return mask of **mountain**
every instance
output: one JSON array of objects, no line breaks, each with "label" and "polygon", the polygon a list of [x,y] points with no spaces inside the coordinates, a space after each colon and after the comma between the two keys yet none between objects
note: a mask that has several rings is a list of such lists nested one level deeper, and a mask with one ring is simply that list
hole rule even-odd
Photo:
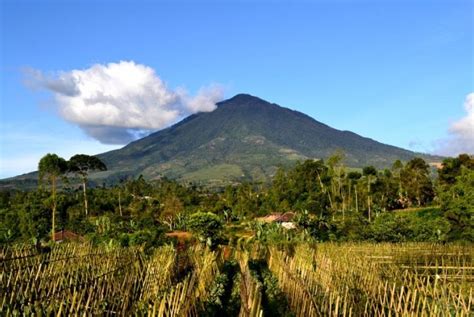
[{"label": "mountain", "polygon": [[408,160],[416,156],[423,156],[430,161],[436,158],[377,142],[348,131],[341,131],[325,125],[302,113],[288,109],[247,94],[240,94],[218,104],[217,109],[212,112],[195,114],[173,126],[131,143],[124,148],[98,155],[109,167],[110,171],[102,176],[111,176],[117,172],[126,174],[143,175],[151,179],[163,176],[189,181],[217,184],[223,182],[239,181],[244,179],[264,181],[273,175],[279,165],[287,166],[293,164],[298,160],[326,158],[341,149],[346,155],[345,163],[349,166],[360,167],[371,165],[378,167],[388,167],[397,159]]},{"label": "mountain", "polygon": [[348,131],[341,131],[330,127],[302,113],[277,105],[247,94],[240,94],[217,104],[217,109],[211,112],[195,114],[170,127],[133,142],[120,149],[97,155],[108,165],[109,171],[94,174],[92,179],[98,182],[104,181],[113,182],[125,177],[143,175],[149,179],[156,179],[164,176],[184,181],[204,184],[214,186],[246,180],[267,181],[275,172],[278,166],[289,166],[300,160],[326,158],[338,151],[343,151],[346,155],[345,164],[351,167],[360,167],[371,165],[381,168],[388,167],[397,159],[405,161],[419,155],[429,161],[439,161],[441,158],[413,152],[400,148],[380,143]]}]

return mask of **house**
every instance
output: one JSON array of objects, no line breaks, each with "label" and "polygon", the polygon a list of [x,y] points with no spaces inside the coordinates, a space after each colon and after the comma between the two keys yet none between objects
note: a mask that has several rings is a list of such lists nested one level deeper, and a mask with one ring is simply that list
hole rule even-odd
[{"label": "house", "polygon": [[54,240],[56,243],[60,243],[66,241],[70,241],[83,242],[85,238],[80,235],[68,230],[62,230],[54,233]]},{"label": "house", "polygon": [[268,223],[272,223],[274,222],[282,224],[283,223],[287,223],[292,222],[293,218],[295,217],[295,213],[291,212],[287,212],[283,213],[273,213],[263,217],[256,218],[257,221]]}]

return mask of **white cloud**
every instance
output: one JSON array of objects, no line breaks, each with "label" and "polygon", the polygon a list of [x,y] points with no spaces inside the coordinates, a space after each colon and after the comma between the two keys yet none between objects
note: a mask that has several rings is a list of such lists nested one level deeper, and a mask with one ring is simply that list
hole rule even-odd
[{"label": "white cloud", "polygon": [[[452,124],[450,131],[455,134],[467,139],[474,141],[474,93],[468,94],[464,103],[464,107],[467,113],[467,114],[464,118]],[[474,145],[472,142],[470,145]]]},{"label": "white cloud", "polygon": [[451,124],[449,131],[449,135],[447,138],[436,141],[435,144],[437,154],[451,156],[455,156],[462,153],[474,154],[474,93],[469,93],[466,97],[464,104],[464,107],[467,113],[463,118]]},{"label": "white cloud", "polygon": [[214,111],[217,102],[222,99],[222,89],[216,85],[201,89],[196,96],[190,96],[184,89],[180,88],[173,90],[168,87],[152,68],[130,61],[121,61],[117,63],[97,64],[87,69],[56,73],[51,75],[45,75],[39,70],[28,70],[27,82],[30,86],[43,88],[53,93],[58,108],[58,112],[65,120],[77,124],[90,136],[105,144],[124,144],[146,134],[166,127],[176,122],[183,117],[193,113]]}]

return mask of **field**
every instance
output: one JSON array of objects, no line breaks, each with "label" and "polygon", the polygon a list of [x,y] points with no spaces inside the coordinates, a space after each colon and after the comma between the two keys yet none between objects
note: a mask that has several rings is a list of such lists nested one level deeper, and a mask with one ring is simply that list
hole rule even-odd
[{"label": "field", "polygon": [[18,244],[1,249],[0,294],[0,315],[104,315],[201,316],[458,316],[472,316],[474,275],[473,248],[469,245],[413,243],[407,244],[325,243],[312,245],[300,244],[292,248],[279,248],[275,245],[253,244],[221,247],[213,251],[199,245],[163,246],[148,252],[139,247],[122,248],[111,246],[94,247],[88,244],[71,244],[56,244],[50,249],[38,249]]}]

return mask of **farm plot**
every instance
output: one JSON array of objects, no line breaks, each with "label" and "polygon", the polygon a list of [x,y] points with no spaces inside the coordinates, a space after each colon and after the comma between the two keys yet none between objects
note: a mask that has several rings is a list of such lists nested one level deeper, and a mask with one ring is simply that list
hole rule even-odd
[{"label": "farm plot", "polygon": [[52,250],[39,252],[34,249],[17,246],[3,249],[1,255],[0,290],[0,315],[74,315],[78,314],[109,315],[127,315],[131,313],[155,313],[161,316],[176,316],[195,315],[200,303],[206,299],[208,288],[206,287],[217,271],[216,257],[214,253],[199,247],[194,247],[187,251],[187,269],[184,276],[179,277],[174,247],[166,246],[156,249],[152,255],[146,255],[141,248],[118,248],[96,247],[86,244],[66,244],[53,246]]},{"label": "farm plot", "polygon": [[240,316],[244,317],[265,316],[473,316],[473,246],[426,244],[370,244],[366,243],[322,244],[301,243],[292,248],[254,243],[238,250],[226,248],[214,251],[200,245],[195,245],[185,249],[164,245],[147,254],[142,248],[95,247],[84,242],[83,244],[58,244],[49,249],[39,249],[18,245],[0,248],[0,315],[107,315],[120,316],[139,315],[162,316]]},{"label": "farm plot", "polygon": [[305,245],[299,245],[292,256],[273,247],[270,248],[269,267],[278,277],[281,287],[289,298],[291,306],[298,316],[471,316],[473,307],[472,295],[474,270],[472,263],[472,246],[449,246],[422,244],[395,245],[391,244],[320,244],[315,248]]}]

